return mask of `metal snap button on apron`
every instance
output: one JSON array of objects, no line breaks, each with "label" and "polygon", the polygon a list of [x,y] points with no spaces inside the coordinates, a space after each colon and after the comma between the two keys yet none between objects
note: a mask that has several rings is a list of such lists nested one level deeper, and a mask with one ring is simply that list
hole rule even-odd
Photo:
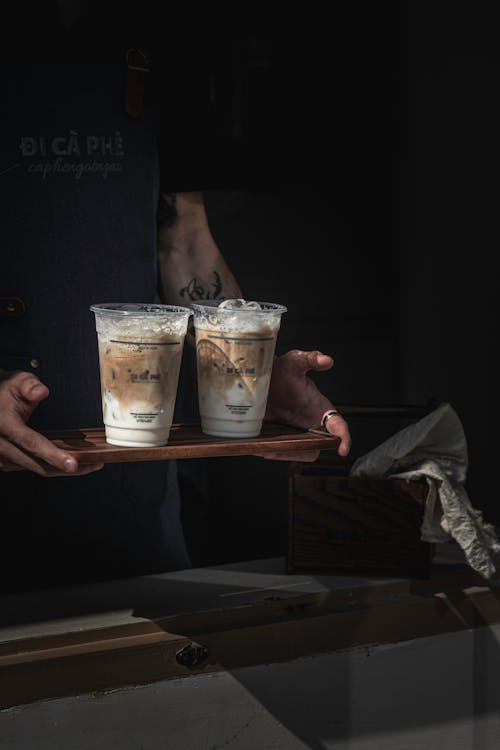
[{"label": "metal snap button on apron", "polygon": [[26,309],[25,303],[22,299],[15,297],[0,297],[0,318],[19,318],[25,313]]}]

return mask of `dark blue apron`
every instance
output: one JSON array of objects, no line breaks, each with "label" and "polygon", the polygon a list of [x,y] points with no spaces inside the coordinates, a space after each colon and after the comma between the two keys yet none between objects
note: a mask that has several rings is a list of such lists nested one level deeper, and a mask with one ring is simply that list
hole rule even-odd
[{"label": "dark blue apron", "polygon": [[[89,308],[93,302],[152,302],[157,294],[156,223],[159,178],[156,137],[151,115],[147,108],[137,120],[129,117],[124,108],[124,65],[70,65],[4,66],[1,91],[2,135],[0,142],[0,203],[2,214],[2,251],[0,275],[0,297],[17,297],[23,301],[26,312],[18,317],[0,317],[0,369],[33,371],[50,389],[50,396],[36,410],[30,423],[35,429],[77,428],[102,425],[95,323]],[[107,465],[102,471],[83,477],[42,478],[27,472],[0,472],[0,578],[3,591],[140,574],[189,566],[180,520],[179,499],[174,461]]]}]

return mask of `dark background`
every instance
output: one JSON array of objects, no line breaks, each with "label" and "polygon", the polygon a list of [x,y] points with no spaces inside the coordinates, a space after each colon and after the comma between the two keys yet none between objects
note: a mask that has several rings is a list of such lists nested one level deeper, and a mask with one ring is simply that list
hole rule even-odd
[{"label": "dark background", "polygon": [[[493,423],[497,410],[492,378],[497,312],[493,296],[493,260],[497,250],[497,200],[499,55],[494,36],[493,8],[483,4],[413,2],[336,6],[332,14],[284,16],[281,25],[256,19],[220,30],[213,79],[220,183],[206,193],[209,218],[222,251],[240,280],[246,297],[279,301],[289,306],[280,331],[279,351],[291,348],[319,349],[335,357],[334,370],[315,378],[320,388],[337,404],[420,404],[449,402],[461,419],[468,442],[469,466],[466,487],[471,501],[491,523],[500,524],[500,506],[494,469],[497,438]],[[190,537],[202,541],[203,563],[271,556],[285,552],[289,465],[248,457],[207,461],[208,494],[187,493]],[[392,418],[350,418],[353,441],[352,459],[358,457],[406,424]]]},{"label": "dark background", "polygon": [[[497,246],[498,85],[500,65],[493,3],[362,2],[278,10],[247,3],[223,9],[166,8],[160,17],[157,3],[98,3],[92,1],[75,34],[58,32],[57,3],[26,2],[10,7],[18,34],[5,33],[19,57],[42,55],[41,59],[98,62],[113,59],[120,44],[152,43],[165,84],[169,166],[165,179],[172,189],[205,189],[209,218],[215,238],[247,297],[287,304],[279,339],[279,353],[291,348],[319,349],[335,357],[335,369],[314,379],[335,404],[427,404],[430,399],[449,402],[462,420],[469,448],[467,487],[472,504],[491,522],[500,525],[500,505],[494,468],[498,441],[494,425],[497,409],[493,385],[493,353],[496,348],[497,311],[493,269]],[[212,460],[187,466],[196,479],[184,480],[186,528],[195,563],[203,564],[281,555],[285,551],[289,464],[248,457]],[[354,460],[403,426],[397,419],[351,417]],[[199,98],[207,105],[200,117]]]}]

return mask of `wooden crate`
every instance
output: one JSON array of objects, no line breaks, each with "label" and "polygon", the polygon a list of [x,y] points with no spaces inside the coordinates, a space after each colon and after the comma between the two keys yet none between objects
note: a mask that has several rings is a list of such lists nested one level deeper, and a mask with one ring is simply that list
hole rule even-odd
[{"label": "wooden crate", "polygon": [[429,577],[433,546],[420,540],[420,530],[423,518],[427,488],[426,480],[409,482],[403,479],[365,479],[349,477],[336,460],[326,460],[311,464],[292,464],[289,476],[289,501],[287,571],[320,570],[386,573],[421,578]]}]

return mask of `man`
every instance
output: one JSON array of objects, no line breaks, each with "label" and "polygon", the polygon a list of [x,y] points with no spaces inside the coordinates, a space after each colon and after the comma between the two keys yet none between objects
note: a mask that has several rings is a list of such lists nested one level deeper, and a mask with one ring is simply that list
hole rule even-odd
[{"label": "man", "polygon": [[[211,235],[201,190],[174,193],[164,187],[176,182],[158,157],[156,113],[138,93],[126,54],[122,64],[23,65],[7,66],[2,84],[3,130],[0,146],[0,186],[2,206],[5,212],[3,266],[0,281],[3,314],[0,318],[0,503],[2,538],[0,549],[0,588],[5,592],[146,574],[190,566],[180,518],[180,502],[175,462],[137,462],[108,465],[81,465],[41,435],[42,430],[96,426],[102,423],[94,318],[88,309],[93,302],[149,302],[159,298],[168,303],[186,305],[185,291],[194,279],[202,296],[215,293],[220,299],[245,296]],[[307,376],[308,369],[325,370],[333,365],[331,358],[316,352],[291,351],[276,360],[271,383],[267,418],[304,428],[318,425],[332,405]],[[326,428],[340,437],[339,453],[346,456],[350,448],[349,428],[340,415],[332,415]]]}]

